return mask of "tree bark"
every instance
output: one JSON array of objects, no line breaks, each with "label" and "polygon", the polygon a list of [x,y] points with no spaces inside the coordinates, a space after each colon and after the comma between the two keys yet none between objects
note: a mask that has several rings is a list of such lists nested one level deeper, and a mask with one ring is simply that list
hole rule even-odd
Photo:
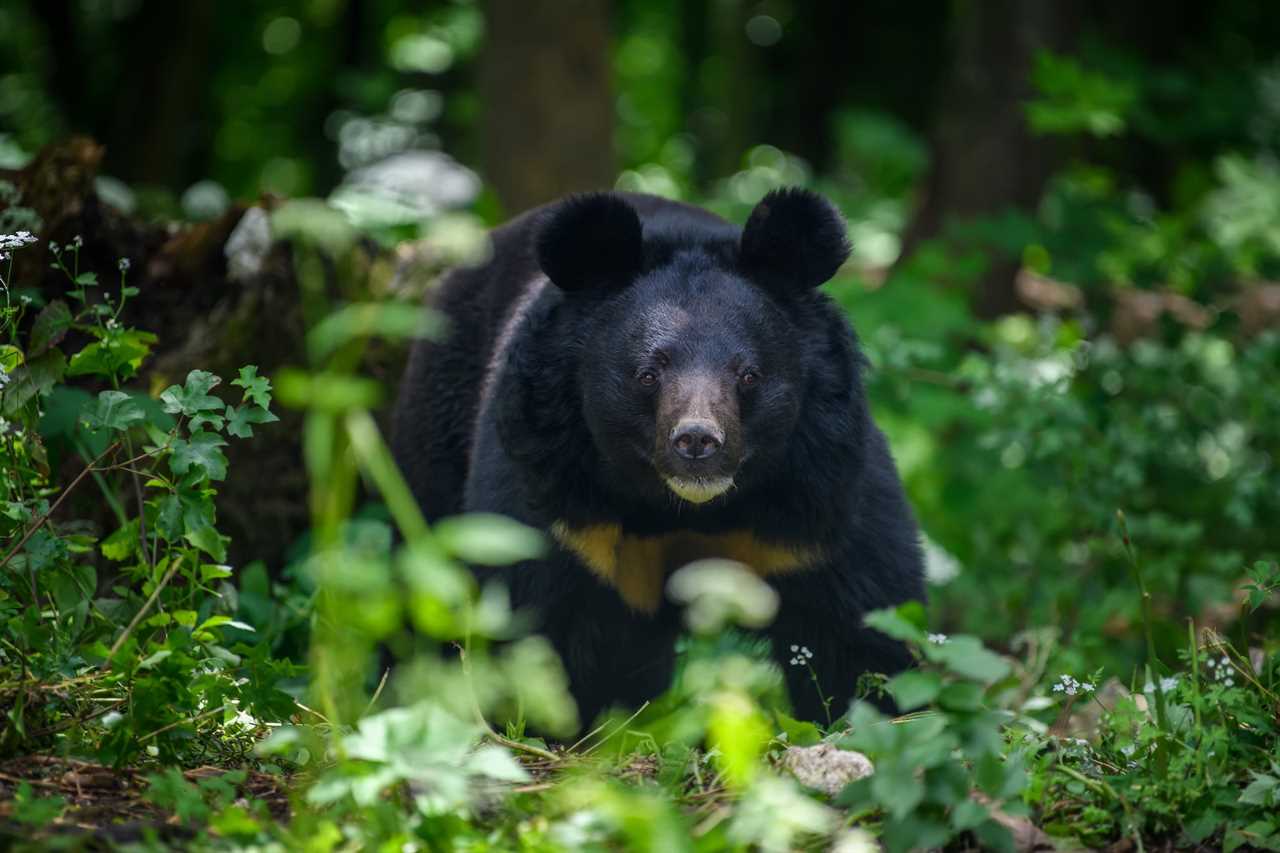
[{"label": "tree bark", "polygon": [[[931,136],[933,163],[922,204],[905,237],[903,257],[922,241],[942,234],[949,222],[998,214],[1008,209],[1034,207],[1055,162],[1052,141],[1031,135],[1025,120],[1024,105],[1033,94],[1030,77],[1035,55],[1040,49],[1062,50],[1071,37],[1074,4],[1049,0],[986,0],[958,5],[960,12],[952,24],[954,43],[950,77],[944,86],[938,117]],[[980,316],[992,317],[1020,309],[1014,284],[1020,261],[989,246],[991,262],[979,283],[973,304]]]},{"label": "tree bark", "polygon": [[508,214],[517,213],[568,192],[609,188],[615,177],[613,142],[614,110],[611,82],[609,0],[487,0],[484,4],[487,34],[481,58],[479,86],[483,108],[481,125],[484,174]]}]

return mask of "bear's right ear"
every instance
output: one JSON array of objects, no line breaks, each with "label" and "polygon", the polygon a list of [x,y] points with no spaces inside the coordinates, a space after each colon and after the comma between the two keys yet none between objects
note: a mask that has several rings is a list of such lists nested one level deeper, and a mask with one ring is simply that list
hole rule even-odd
[{"label": "bear's right ear", "polygon": [[537,256],[540,267],[553,284],[568,293],[596,288],[616,288],[628,285],[643,265],[642,226],[636,210],[619,196],[609,193],[589,193],[568,197],[550,211],[538,231],[536,242]]}]

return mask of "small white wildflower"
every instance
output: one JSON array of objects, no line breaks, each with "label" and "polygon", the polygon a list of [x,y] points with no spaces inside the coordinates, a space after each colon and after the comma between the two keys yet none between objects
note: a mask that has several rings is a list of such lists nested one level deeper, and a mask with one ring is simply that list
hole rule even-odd
[{"label": "small white wildflower", "polygon": [[23,305],[28,305],[32,303],[32,297],[28,295],[23,295],[19,297],[19,302]]},{"label": "small white wildflower", "polygon": [[790,650],[793,654],[794,653],[799,651],[799,646],[795,644],[791,644],[793,645],[790,645]]},{"label": "small white wildflower", "polygon": [[59,244],[54,241],[48,241],[48,246],[51,252],[56,254],[60,251],[61,247]]},{"label": "small white wildflower", "polygon": [[1053,685],[1053,692],[1063,693],[1068,696],[1075,696],[1080,692],[1088,693],[1093,692],[1096,686],[1091,683],[1081,683],[1069,675],[1064,674],[1060,678],[1058,682]]},{"label": "small white wildflower", "polygon": [[1209,658],[1206,663],[1207,668],[1213,669],[1217,666],[1217,662],[1213,659]]},{"label": "small white wildflower", "polygon": [[83,240],[80,235],[76,235],[72,240],[71,247],[75,249],[80,249],[83,245]]},{"label": "small white wildflower", "polygon": [[941,645],[946,643],[948,639],[947,635],[940,633],[928,633],[927,638],[928,642],[937,645]]},{"label": "small white wildflower", "polygon": [[806,659],[812,659],[814,656],[813,652],[806,647],[802,646],[800,652],[802,656]]},{"label": "small white wildflower", "polygon": [[8,252],[0,251],[0,262],[8,260],[10,256]]},{"label": "small white wildflower", "polygon": [[789,662],[791,666],[800,666],[804,665],[804,661],[798,657],[792,657]]},{"label": "small white wildflower", "polygon": [[118,268],[120,272],[125,272],[129,270],[131,266],[131,262],[129,258],[125,257],[126,258],[120,258],[118,262]]},{"label": "small white wildflower", "polygon": [[1227,687],[1233,687],[1235,683],[1232,677],[1228,676],[1228,677],[1224,679],[1223,684]]},{"label": "small white wildflower", "polygon": [[1160,684],[1162,692],[1169,692],[1175,689],[1178,683],[1178,679],[1176,676],[1161,678]]},{"label": "small white wildflower", "polygon": [[119,322],[114,318],[107,318],[105,325],[108,330],[114,330],[119,328]]}]

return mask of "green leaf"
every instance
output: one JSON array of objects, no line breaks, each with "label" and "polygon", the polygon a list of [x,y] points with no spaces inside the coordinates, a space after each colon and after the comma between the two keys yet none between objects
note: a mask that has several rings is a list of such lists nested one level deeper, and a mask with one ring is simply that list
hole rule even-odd
[{"label": "green leaf", "polygon": [[914,768],[898,763],[880,763],[871,779],[871,789],[879,804],[894,817],[900,819],[907,817],[922,801],[925,790],[923,781],[917,776]]},{"label": "green leaf", "polygon": [[207,393],[222,381],[215,375],[206,371],[193,370],[188,375],[184,386],[172,385],[162,393],[160,398],[167,413],[194,416],[200,412],[221,409],[224,403],[218,398]]},{"label": "green leaf", "polygon": [[929,644],[922,647],[923,652],[927,659],[943,666],[953,673],[987,684],[997,681],[1007,675],[1010,669],[1007,660],[984,648],[978,639],[968,636],[953,636],[944,644]]},{"label": "green leaf", "polygon": [[123,432],[145,418],[145,414],[135,399],[127,393],[114,390],[101,391],[92,407],[84,411],[83,420],[91,428],[105,428]]},{"label": "green leaf", "polygon": [[909,670],[894,677],[888,683],[887,688],[900,708],[905,711],[929,705],[938,695],[942,688],[941,678],[937,673],[914,670]]},{"label": "green leaf", "polygon": [[11,373],[19,367],[24,361],[24,355],[22,351],[19,347],[10,344],[0,345],[0,370],[6,373]]},{"label": "green leaf", "polygon": [[61,342],[72,324],[72,315],[66,303],[60,300],[52,301],[42,310],[33,323],[29,340],[28,357],[35,357]]},{"label": "green leaf", "polygon": [[218,431],[222,429],[225,422],[223,416],[219,414],[201,412],[192,416],[188,424],[189,431],[193,433],[198,431],[207,426],[213,430]]},{"label": "green leaf", "polygon": [[115,376],[127,377],[133,375],[149,353],[157,338],[153,334],[135,330],[108,330],[100,341],[90,344],[72,357],[66,371],[68,376],[95,375],[109,378]]},{"label": "green leaf", "polygon": [[227,460],[218,448],[226,445],[227,441],[215,433],[203,431],[192,434],[189,440],[177,439],[173,440],[170,467],[176,475],[184,475],[193,469],[199,470],[211,480],[222,480],[226,477]]},{"label": "green leaf", "polygon": [[227,423],[227,433],[238,438],[249,438],[253,436],[252,424],[258,424],[275,422],[279,420],[277,416],[263,408],[242,405],[235,408],[228,406],[225,415]]},{"label": "green leaf", "polygon": [[811,746],[820,742],[822,738],[822,732],[816,725],[810,722],[797,720],[782,712],[775,711],[775,717],[781,731],[786,734],[788,744],[795,746]]},{"label": "green leaf", "polygon": [[503,516],[495,514],[474,513],[443,519],[436,524],[435,531],[440,542],[447,550],[468,562],[484,565],[508,565],[524,560],[536,558],[545,552],[546,543],[540,532]]},{"label": "green leaf", "polygon": [[130,559],[137,552],[139,545],[139,520],[135,518],[118,529],[100,543],[101,552],[107,559],[120,562]]},{"label": "green leaf", "polygon": [[193,521],[191,513],[187,513],[184,539],[216,560],[221,561],[226,559],[226,538],[221,536],[213,525],[202,518]]},{"label": "green leaf", "polygon": [[263,409],[268,409],[271,401],[271,384],[269,378],[257,376],[257,365],[248,365],[240,368],[238,378],[232,381],[231,385],[243,388],[242,402],[251,401]]},{"label": "green leaf", "polygon": [[98,278],[96,273],[92,272],[83,272],[76,276],[74,280],[74,284],[81,286],[94,287],[98,286]]},{"label": "green leaf", "polygon": [[65,798],[59,796],[49,797],[37,796],[28,782],[23,781],[18,784],[12,803],[12,818],[20,823],[37,827],[49,824],[63,813],[67,804]]},{"label": "green leaf", "polygon": [[13,371],[9,384],[5,387],[3,395],[3,414],[7,417],[12,417],[23,409],[32,399],[49,394],[67,371],[67,362],[62,352],[56,348],[49,350],[37,358],[29,358],[26,364]]},{"label": "green leaf", "polygon": [[153,668],[173,654],[172,649],[162,649],[155,652],[144,659],[138,665],[137,669],[149,669]]},{"label": "green leaf", "polygon": [[195,626],[199,614],[193,610],[175,610],[173,614],[174,621],[181,626],[191,628]]},{"label": "green leaf", "polygon": [[926,640],[923,606],[918,602],[908,602],[896,608],[874,611],[866,614],[864,618],[865,624],[895,639],[918,644],[924,644]]},{"label": "green leaf", "polygon": [[981,710],[982,706],[983,690],[980,684],[969,682],[959,682],[946,685],[938,695],[938,705],[947,710],[964,712]]}]

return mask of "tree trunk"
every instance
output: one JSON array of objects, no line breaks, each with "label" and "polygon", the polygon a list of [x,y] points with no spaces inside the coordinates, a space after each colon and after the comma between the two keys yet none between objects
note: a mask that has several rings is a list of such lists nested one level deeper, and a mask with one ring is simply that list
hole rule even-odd
[{"label": "tree trunk", "polygon": [[[951,221],[994,215],[1011,208],[1028,209],[1036,204],[1055,161],[1051,141],[1029,134],[1023,107],[1033,93],[1030,76],[1036,53],[1042,49],[1061,50],[1070,39],[1073,4],[1046,0],[988,0],[958,6],[961,11],[950,27],[955,41],[949,81],[944,86],[940,109],[931,140],[933,163],[922,205],[904,240],[904,256],[922,241],[941,234]],[[991,261],[978,286],[974,304],[980,316],[991,317],[1017,310],[1020,306],[1014,286],[1020,260],[989,246]]]},{"label": "tree trunk", "polygon": [[484,5],[487,33],[480,64],[479,86],[483,108],[481,127],[484,174],[509,215],[546,202],[567,192],[610,188],[615,176],[613,144],[614,108],[611,87],[609,0],[486,0]]}]

